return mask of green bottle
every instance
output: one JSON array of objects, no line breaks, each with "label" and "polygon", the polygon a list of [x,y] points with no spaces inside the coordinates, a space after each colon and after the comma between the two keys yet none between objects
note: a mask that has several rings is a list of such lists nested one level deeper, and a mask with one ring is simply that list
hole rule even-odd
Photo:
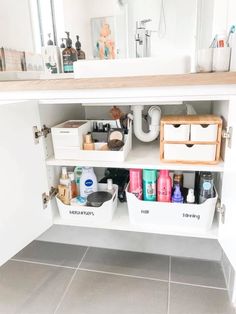
[{"label": "green bottle", "polygon": [[143,172],[143,199],[146,201],[156,201],[157,199],[157,170],[153,169],[144,169]]}]

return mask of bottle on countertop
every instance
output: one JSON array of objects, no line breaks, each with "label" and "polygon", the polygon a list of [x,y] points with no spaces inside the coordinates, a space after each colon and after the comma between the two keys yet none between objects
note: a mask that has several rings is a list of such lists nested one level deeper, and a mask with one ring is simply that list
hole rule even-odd
[{"label": "bottle on countertop", "polygon": [[61,72],[64,73],[63,60],[63,51],[66,47],[64,43],[64,39],[66,38],[61,38],[61,42],[60,46],[59,50],[60,48],[60,53],[61,67]]},{"label": "bottle on countertop", "polygon": [[157,197],[157,170],[151,169],[144,169],[143,172],[143,199],[146,201],[156,201]]},{"label": "bottle on countertop", "polygon": [[80,196],[83,197],[87,198],[88,195],[94,192],[97,192],[98,188],[97,180],[96,176],[92,167],[82,167],[82,174],[80,178]]},{"label": "bottle on countertop", "polygon": [[160,170],[160,171],[157,184],[157,200],[160,202],[171,202],[172,186],[172,180],[170,176],[169,175],[169,171],[167,170]]},{"label": "bottle on countertop", "polygon": [[54,74],[62,72],[61,71],[61,65],[60,50],[54,43],[51,38],[51,34],[49,32],[48,37],[47,46],[43,47],[42,48],[42,56],[45,67],[48,73]]},{"label": "bottle on countertop", "polygon": [[74,72],[73,63],[75,61],[77,61],[77,52],[72,46],[72,41],[70,38],[70,33],[68,32],[64,32],[67,34],[66,43],[66,48],[62,51],[63,63],[63,67],[64,73],[72,73]]},{"label": "bottle on countertop", "polygon": [[75,45],[77,53],[78,60],[86,59],[85,58],[85,52],[81,50],[81,42],[79,41],[79,37],[80,36],[76,35],[76,41]]}]

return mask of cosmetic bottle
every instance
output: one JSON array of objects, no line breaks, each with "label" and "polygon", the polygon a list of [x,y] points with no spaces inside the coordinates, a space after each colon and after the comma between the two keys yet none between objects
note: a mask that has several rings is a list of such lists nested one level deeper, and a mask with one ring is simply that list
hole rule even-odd
[{"label": "cosmetic bottle", "polygon": [[146,201],[156,201],[157,197],[156,193],[157,189],[157,171],[153,169],[144,169],[143,172],[143,199]]},{"label": "cosmetic bottle", "polygon": [[183,203],[183,197],[181,193],[180,186],[177,184],[176,183],[174,190],[174,192],[172,196],[172,202],[175,203]]},{"label": "cosmetic bottle", "polygon": [[78,166],[74,169],[75,180],[77,188],[77,195],[80,195],[80,180],[82,173],[82,167]]},{"label": "cosmetic bottle", "polygon": [[92,138],[91,134],[87,134],[86,136],[85,134],[85,141],[83,147],[84,150],[94,150],[95,148],[95,146],[92,140]]},{"label": "cosmetic bottle", "polygon": [[143,195],[142,186],[142,170],[140,169],[130,169],[129,174],[130,181],[129,184],[129,192],[133,194],[140,200],[142,200]]},{"label": "cosmetic bottle", "polygon": [[63,51],[66,47],[64,43],[64,38],[61,38],[61,42],[59,50],[60,50],[60,54],[61,66],[61,72],[64,73],[63,60]]},{"label": "cosmetic bottle", "polygon": [[211,198],[215,197],[214,186],[214,180],[213,176],[211,172],[202,172],[200,173],[199,188],[199,200],[198,198],[199,204],[200,204],[204,202],[209,198]]},{"label": "cosmetic bottle", "polygon": [[88,195],[94,192],[97,192],[98,187],[97,186],[97,180],[96,176],[92,167],[82,167],[82,174],[80,180],[80,196],[83,197],[87,198]]},{"label": "cosmetic bottle", "polygon": [[70,205],[71,197],[71,183],[67,173],[67,169],[66,167],[62,167],[62,171],[61,176],[59,181],[60,183],[58,186],[58,196],[59,198],[64,204],[69,205]]},{"label": "cosmetic bottle", "polygon": [[70,180],[67,172],[67,168],[66,167],[62,167],[62,171],[60,179],[60,184],[65,186],[69,186],[70,184]]},{"label": "cosmetic bottle", "polygon": [[169,175],[169,171],[167,170],[160,170],[160,171],[157,184],[157,200],[160,202],[171,202],[171,201],[172,181],[170,176]]},{"label": "cosmetic bottle", "polygon": [[76,41],[75,45],[77,53],[78,60],[86,59],[85,58],[85,52],[81,50],[81,42],[79,41],[79,37],[80,36],[76,35]]},{"label": "cosmetic bottle", "polygon": [[63,51],[62,53],[63,61],[63,67],[64,73],[73,73],[74,71],[73,66],[73,62],[76,61],[77,61],[77,52],[72,46],[72,41],[69,36],[69,32],[64,32],[67,34],[66,43],[66,47]]},{"label": "cosmetic bottle", "polygon": [[42,48],[42,56],[46,71],[49,73],[53,74],[60,73],[61,71],[61,64],[60,51],[58,47],[54,45],[53,41],[51,39],[51,35],[50,33],[48,34],[49,40],[48,38],[47,46],[43,47]]},{"label": "cosmetic bottle", "polygon": [[186,202],[189,204],[194,204],[195,202],[195,198],[194,189],[190,189],[192,188],[188,189],[188,194],[187,195]]},{"label": "cosmetic bottle", "polygon": [[68,176],[70,180],[71,197],[71,198],[75,198],[77,195],[77,187],[75,179],[75,175],[74,172],[68,172]]},{"label": "cosmetic bottle", "polygon": [[173,175],[173,190],[175,186],[177,183],[180,187],[181,192],[183,188],[183,183],[184,179],[183,174],[181,171],[175,171]]},{"label": "cosmetic bottle", "polygon": [[107,179],[107,192],[108,192],[112,195],[113,195],[115,190],[114,189],[113,184],[113,180],[111,179]]}]

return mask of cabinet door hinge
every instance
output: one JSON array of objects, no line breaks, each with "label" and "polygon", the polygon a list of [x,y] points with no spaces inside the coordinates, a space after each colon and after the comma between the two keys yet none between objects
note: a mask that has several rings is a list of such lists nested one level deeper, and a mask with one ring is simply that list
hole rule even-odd
[{"label": "cabinet door hinge", "polygon": [[220,200],[218,200],[216,205],[216,209],[220,216],[221,222],[223,225],[225,222],[225,220],[226,208],[224,204],[223,203],[222,205]]},{"label": "cabinet door hinge", "polygon": [[48,194],[46,192],[42,194],[42,199],[43,209],[46,209],[49,202],[51,200],[55,197],[58,191],[57,188],[51,187],[51,188]]},{"label": "cabinet door hinge", "polygon": [[43,125],[43,127],[40,131],[37,126],[33,126],[33,132],[34,140],[35,144],[38,144],[39,142],[39,138],[41,137],[45,137],[45,139],[50,132],[51,134],[51,129],[49,128],[45,125]]},{"label": "cabinet door hinge", "polygon": [[222,138],[227,140],[228,144],[228,147],[231,148],[232,139],[233,129],[232,127],[228,127],[227,129],[223,129],[222,132]]}]

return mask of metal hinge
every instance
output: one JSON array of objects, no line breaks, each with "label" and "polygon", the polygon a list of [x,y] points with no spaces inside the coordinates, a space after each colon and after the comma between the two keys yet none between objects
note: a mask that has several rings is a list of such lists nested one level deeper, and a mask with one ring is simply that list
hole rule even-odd
[{"label": "metal hinge", "polygon": [[46,192],[42,194],[42,199],[43,209],[46,209],[50,200],[52,200],[56,195],[58,191],[57,188],[51,187],[51,188],[48,194]]},{"label": "metal hinge", "polygon": [[216,209],[219,214],[220,214],[220,218],[223,225],[225,222],[225,218],[226,208],[224,204],[223,203],[222,205],[220,200],[218,200],[216,205]]},{"label": "metal hinge", "polygon": [[231,148],[232,137],[233,129],[232,127],[228,127],[227,130],[223,129],[222,132],[222,138],[226,139],[228,142],[228,147]]},{"label": "metal hinge", "polygon": [[43,125],[43,127],[40,131],[37,126],[34,126],[33,129],[34,140],[35,144],[38,144],[39,142],[39,138],[41,137],[45,137],[45,139],[50,132],[51,134],[51,129],[49,128],[45,125]]}]

